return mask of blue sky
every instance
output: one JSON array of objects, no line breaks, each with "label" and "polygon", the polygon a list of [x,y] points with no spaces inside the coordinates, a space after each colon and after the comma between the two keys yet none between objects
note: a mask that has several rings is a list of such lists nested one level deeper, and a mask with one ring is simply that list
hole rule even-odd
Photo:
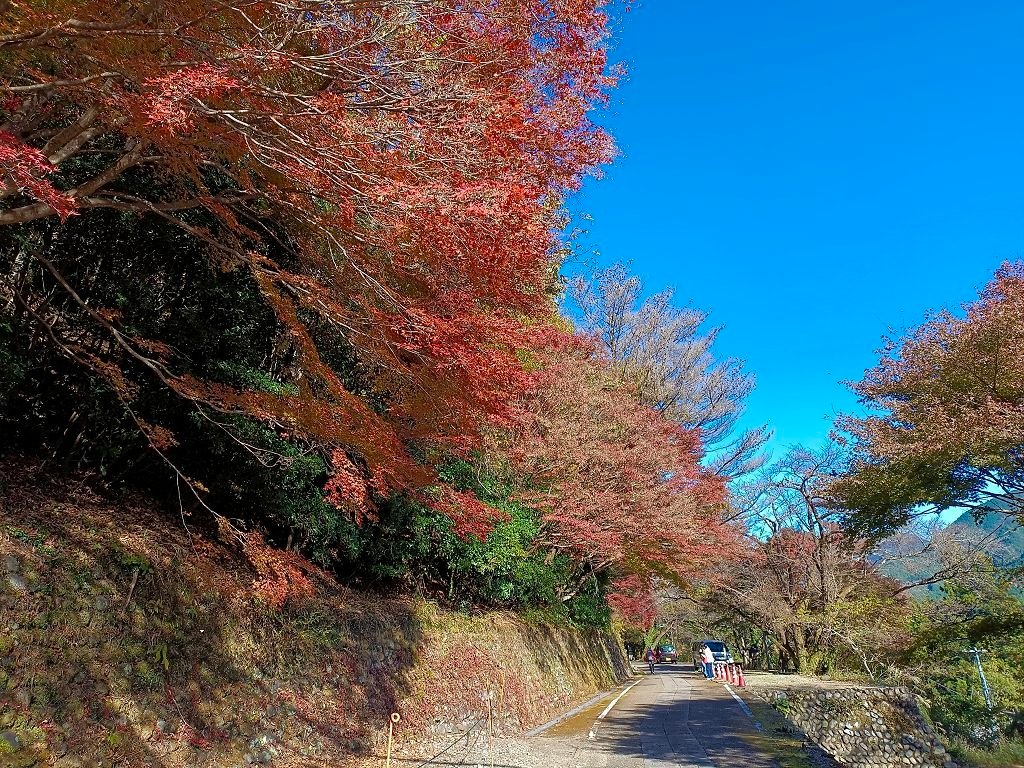
[{"label": "blue sky", "polygon": [[649,0],[620,15],[612,59],[625,62],[630,72],[599,119],[615,136],[622,154],[601,180],[590,180],[569,205],[587,231],[578,244],[601,264],[627,260],[653,291],[674,285],[679,301],[710,311],[713,323],[723,325],[718,354],[743,358],[759,382],[745,416],[749,424],[769,422],[776,430],[775,454],[796,441],[811,445],[825,437],[835,414],[856,405],[840,381],[858,378],[872,362],[885,334],[920,323],[927,310],[969,301],[1002,261],[1024,258],[1024,2],[801,2]]}]

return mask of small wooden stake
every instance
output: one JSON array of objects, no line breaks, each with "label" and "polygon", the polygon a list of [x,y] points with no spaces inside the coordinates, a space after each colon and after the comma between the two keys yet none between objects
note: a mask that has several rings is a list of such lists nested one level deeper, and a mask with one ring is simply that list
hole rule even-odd
[{"label": "small wooden stake", "polygon": [[490,768],[494,768],[492,738],[493,729],[492,728],[492,714],[493,710],[490,698],[488,696],[488,742],[489,764]]},{"label": "small wooden stake", "polygon": [[130,587],[126,601],[121,611],[121,616],[124,617],[128,609],[140,575],[140,566],[136,565],[133,569],[133,575]]},{"label": "small wooden stake", "polygon": [[397,712],[391,714],[390,718],[386,757],[386,764],[387,768],[391,768],[391,758],[393,742],[394,725],[400,721],[400,716]]}]

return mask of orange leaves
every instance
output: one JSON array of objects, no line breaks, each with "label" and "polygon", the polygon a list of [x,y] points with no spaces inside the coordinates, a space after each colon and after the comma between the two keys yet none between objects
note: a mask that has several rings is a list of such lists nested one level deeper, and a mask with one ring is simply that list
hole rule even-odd
[{"label": "orange leaves", "polygon": [[314,568],[306,560],[291,552],[283,551],[270,547],[260,534],[253,532],[245,535],[242,542],[243,553],[258,575],[253,585],[255,593],[273,608],[278,610],[289,603],[296,604],[315,595],[315,586],[307,573]]},{"label": "orange leaves", "polygon": [[178,445],[178,441],[173,432],[161,426],[150,424],[141,420],[136,422],[145,435],[150,446],[159,451],[164,451]]}]

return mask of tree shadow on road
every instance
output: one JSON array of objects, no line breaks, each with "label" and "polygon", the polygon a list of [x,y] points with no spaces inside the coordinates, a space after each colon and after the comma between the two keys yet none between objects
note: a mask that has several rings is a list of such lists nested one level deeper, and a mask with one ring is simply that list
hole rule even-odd
[{"label": "tree shadow on road", "polygon": [[599,726],[595,741],[604,752],[624,758],[643,760],[663,760],[665,764],[701,768],[740,766],[744,768],[838,768],[837,764],[814,745],[808,745],[800,738],[784,732],[776,732],[777,721],[759,730],[752,719],[719,683],[706,681],[695,673],[691,665],[670,671],[659,668],[654,677],[671,675],[684,677],[693,685],[689,696],[683,686],[675,690],[664,686],[657,692],[639,691],[638,700],[631,703],[628,698],[617,707],[618,711]]}]

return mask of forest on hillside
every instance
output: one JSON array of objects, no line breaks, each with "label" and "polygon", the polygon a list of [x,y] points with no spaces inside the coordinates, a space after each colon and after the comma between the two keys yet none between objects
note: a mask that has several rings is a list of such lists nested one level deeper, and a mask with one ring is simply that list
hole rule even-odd
[{"label": "forest on hillside", "polygon": [[[733,426],[752,383],[738,362],[715,360],[700,312],[672,307],[670,293],[641,300],[640,282],[617,266],[569,287],[558,268],[567,255],[562,200],[615,154],[611,140],[590,118],[617,78],[605,54],[609,20],[600,2],[483,3],[465,7],[392,1],[330,5],[249,2],[212,9],[205,3],[178,3],[154,10],[117,3],[85,14],[80,3],[10,6],[11,31],[0,39],[4,95],[0,138],[7,178],[0,211],[4,449],[45,457],[53,471],[84,471],[104,488],[144,487],[178,507],[192,526],[234,540],[254,561],[276,551],[282,572],[262,585],[275,606],[300,598],[307,583],[288,558],[307,559],[353,585],[414,590],[459,605],[541,609],[583,624],[608,623],[608,601],[650,600],[652,574],[682,578],[703,568],[741,533],[727,522],[726,479],[745,469],[765,433],[737,434]],[[567,289],[579,300],[583,316],[576,325],[558,311]],[[654,513],[667,523],[656,530],[643,522]]]},{"label": "forest on hillside", "polygon": [[[769,426],[744,431],[739,424],[755,379],[740,360],[719,357],[705,312],[677,304],[671,291],[652,293],[622,264],[569,277],[573,244],[565,201],[615,156],[614,142],[593,118],[621,75],[607,54],[613,9],[604,0],[439,0],[96,2],[0,3],[0,453],[37,460],[48,475],[84,477],[97,493],[145,490],[190,532],[233,545],[258,576],[252,587],[273,611],[302,611],[314,566],[349,587],[421,594],[451,607],[515,610],[582,627],[613,627],[641,642],[712,632],[786,670],[902,681],[921,693],[950,738],[983,748],[1022,735],[1024,616],[1017,572],[992,555],[992,537],[927,524],[952,509],[1007,521],[1024,513],[1024,265],[1007,263],[962,314],[940,312],[889,345],[855,388],[869,414],[841,418],[826,446],[765,456]],[[996,707],[989,712],[963,648],[984,644]],[[910,590],[930,585],[936,599],[917,601]]]}]

